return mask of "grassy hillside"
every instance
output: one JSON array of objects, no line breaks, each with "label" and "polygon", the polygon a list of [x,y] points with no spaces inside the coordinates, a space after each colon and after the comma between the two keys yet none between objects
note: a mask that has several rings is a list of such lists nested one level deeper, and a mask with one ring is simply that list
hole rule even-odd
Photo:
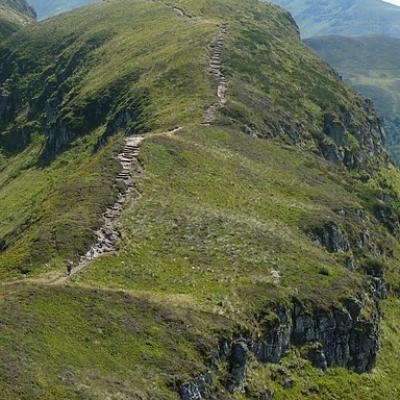
[{"label": "grassy hillside", "polygon": [[400,162],[400,119],[400,97],[399,93],[400,71],[400,39],[383,36],[351,37],[329,36],[308,39],[306,43],[343,76],[344,80],[365,96],[370,97],[378,107],[386,122],[387,146],[396,162]]},{"label": "grassy hillside", "polygon": [[101,0],[28,0],[28,3],[33,7],[37,14],[39,20],[45,19],[73,9],[87,5],[93,4]]},{"label": "grassy hillside", "polygon": [[313,36],[332,35],[341,35],[345,36],[377,34],[395,37],[400,37],[400,7],[381,0],[327,0],[316,2],[312,0],[274,0],[273,3],[278,4],[290,11],[299,25],[304,38],[308,38]]},{"label": "grassy hillside", "polygon": [[33,10],[29,7],[25,0],[0,0],[0,40],[6,37],[15,31],[23,25],[31,21],[35,18],[35,14]]},{"label": "grassy hillside", "polygon": [[[222,399],[263,399],[275,392],[275,399],[362,399],[397,398],[399,316],[394,297],[399,291],[399,171],[386,162],[377,118],[372,106],[342,84],[333,71],[303,46],[291,18],[278,8],[251,0],[183,0],[171,3],[136,0],[117,0],[78,10],[22,30],[0,46],[0,80],[3,95],[0,99],[0,208],[4,214],[0,227],[0,314],[0,392],[4,398],[89,399],[211,399],[214,392]],[[125,135],[145,134],[139,157],[143,170],[135,182],[139,195],[131,199],[116,223],[122,236],[118,252],[99,258],[62,286],[51,283],[64,272],[66,259],[77,259],[90,247],[106,206],[114,203],[117,191],[115,177],[121,167],[116,159]],[[227,27],[223,58],[224,75],[230,80],[226,103],[210,126],[202,124],[207,110],[216,101],[217,83],[209,73],[209,58],[223,22]],[[324,371],[311,366],[308,354],[322,346],[331,367]],[[375,359],[381,306],[385,312],[381,328],[381,346],[375,370]],[[390,297],[384,300],[383,280],[387,281]],[[183,128],[173,135],[164,133],[177,125]],[[268,349],[274,349],[279,365],[273,362]],[[302,332],[315,323],[315,332]]]}]

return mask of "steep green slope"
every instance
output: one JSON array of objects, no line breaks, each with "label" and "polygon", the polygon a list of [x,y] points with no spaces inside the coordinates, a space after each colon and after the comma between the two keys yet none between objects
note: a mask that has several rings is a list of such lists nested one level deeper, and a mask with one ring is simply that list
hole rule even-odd
[{"label": "steep green slope", "polygon": [[[399,292],[399,171],[387,163],[379,121],[372,106],[343,85],[332,70],[304,47],[291,18],[276,7],[251,0],[185,0],[169,3],[140,0],[115,0],[61,16],[17,33],[0,47],[0,80],[2,89],[0,121],[0,208],[4,214],[0,227],[0,278],[3,284],[0,295],[0,392],[4,398],[89,399],[193,399],[210,398],[238,399],[273,399],[332,398],[355,399],[396,398],[398,324],[395,295]],[[135,175],[136,196],[131,196],[116,224],[120,233],[119,251],[98,258],[65,283],[56,279],[63,274],[68,257],[76,260],[89,249],[106,207],[114,202],[118,192],[115,176],[120,168],[117,158],[126,135],[144,135],[138,158],[142,171]],[[210,123],[203,124],[211,105],[216,103],[218,81],[210,73],[210,61],[229,81],[227,93]],[[223,45],[223,66],[216,66],[216,54]],[[376,365],[379,336],[381,347]]]},{"label": "steep green slope", "polygon": [[400,71],[400,39],[381,36],[354,37],[328,36],[307,39],[306,43],[343,76],[344,80],[365,96],[371,98],[378,107],[385,120],[385,126],[387,137],[387,146],[396,162],[400,162],[400,97],[399,93]]},{"label": "steep green slope", "polygon": [[68,11],[87,5],[93,4],[101,0],[28,0],[28,2],[35,10],[37,14],[39,21],[62,13]]},{"label": "steep green slope", "polygon": [[28,5],[24,0],[0,0],[0,40],[6,37],[15,31],[23,25],[27,23],[32,21],[35,17],[35,13]]},{"label": "steep green slope", "polygon": [[[201,94],[207,98],[207,79],[200,74],[207,67],[202,48],[211,38],[212,24],[195,24],[194,29],[183,20],[172,20],[151,33],[147,27],[165,19],[172,13],[167,7],[155,4],[150,10],[146,3],[135,3],[135,12],[140,13],[135,23],[131,23],[131,14],[126,14],[126,3],[122,2],[112,8],[95,6],[86,12],[69,17],[76,27],[75,39],[70,45],[69,20],[53,21],[20,33],[16,38],[0,51],[0,58],[9,60],[0,67],[3,84],[3,107],[0,142],[3,148],[1,187],[3,206],[8,216],[2,224],[1,234],[8,252],[4,262],[8,270],[17,267],[28,271],[44,264],[59,256],[69,257],[81,254],[93,237],[92,230],[96,225],[101,212],[113,199],[104,187],[110,186],[110,179],[115,176],[118,163],[107,160],[97,152],[98,144],[119,131],[143,132],[184,122],[201,115]],[[99,150],[111,156],[115,143],[110,140],[109,147]],[[191,51],[197,55],[197,65],[185,56]],[[181,44],[191,40],[197,42],[195,46],[183,48]],[[18,68],[21,63],[27,66],[21,75]],[[70,231],[78,233],[76,240],[70,237]],[[112,27],[113,21],[119,19],[119,27]],[[58,153],[65,150],[64,154],[52,162]],[[79,199],[78,208],[70,207]],[[168,62],[171,56],[175,59],[174,64]],[[10,63],[10,53],[16,55]],[[193,79],[197,69],[199,78]],[[48,44],[50,31],[53,38]],[[149,49],[143,54],[145,45]],[[21,51],[14,51],[20,45]]]},{"label": "steep green slope", "polygon": [[291,12],[299,25],[304,38],[308,38],[313,36],[330,35],[342,35],[344,36],[378,34],[396,37],[400,37],[400,7],[381,0],[325,0],[316,2],[312,0],[275,0],[272,2],[280,5]]}]

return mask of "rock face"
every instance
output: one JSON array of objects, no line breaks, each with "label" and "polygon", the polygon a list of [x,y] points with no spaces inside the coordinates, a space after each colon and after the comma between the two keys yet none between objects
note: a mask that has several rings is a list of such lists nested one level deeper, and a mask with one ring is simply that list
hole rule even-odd
[{"label": "rock face", "polygon": [[207,389],[207,385],[211,384],[212,379],[210,374],[204,374],[190,381],[185,382],[180,385],[179,392],[182,400],[199,400],[203,399],[208,398],[209,393]]},{"label": "rock face", "polygon": [[318,243],[332,253],[343,252],[347,252],[350,250],[350,246],[349,242],[338,226],[332,223],[331,224],[327,224],[321,228],[317,229],[314,234]]},{"label": "rock face", "polygon": [[6,111],[8,102],[8,95],[7,95],[5,90],[1,88],[0,89],[0,120],[1,122]]},{"label": "rock face", "polygon": [[312,346],[309,350],[307,356],[310,361],[311,361],[312,365],[319,369],[326,370],[328,367],[328,363],[324,352],[321,346]]},{"label": "rock face", "polygon": [[275,311],[276,317],[267,329],[265,329],[264,338],[253,343],[251,347],[253,351],[256,355],[258,360],[262,362],[278,363],[288,352],[291,340],[291,334],[293,327],[293,322],[289,311],[283,306],[277,306]]},{"label": "rock face", "polygon": [[396,200],[392,199],[390,195],[384,192],[379,200],[381,202],[375,206],[375,215],[377,219],[385,225],[388,229],[390,233],[400,238],[400,219],[396,212],[395,207],[394,209],[393,204]]},{"label": "rock face", "polygon": [[341,121],[336,119],[334,115],[330,113],[326,113],[324,116],[324,131],[334,142],[338,146],[346,146],[349,144],[348,140],[346,136],[346,128]]},{"label": "rock face", "polygon": [[[288,352],[291,346],[302,347],[309,346],[307,357],[314,366],[323,370],[335,366],[351,369],[358,373],[368,372],[374,367],[378,350],[379,326],[381,315],[378,299],[368,295],[362,299],[353,298],[344,300],[341,306],[333,307],[329,309],[309,309],[299,301],[294,299],[291,305],[276,305],[274,318],[269,318],[263,329],[263,334],[259,337],[255,338],[248,334],[226,339],[220,341],[218,354],[212,364],[212,372],[181,384],[179,390],[182,399],[189,400],[216,398],[216,391],[207,390],[207,386],[215,382],[218,378],[218,364],[226,363],[229,377],[222,382],[228,393],[237,390],[245,390],[248,361],[251,353],[260,363],[278,363]],[[273,398],[273,394],[269,393],[267,398]]]},{"label": "rock face", "polygon": [[[375,312],[370,321],[365,321],[360,317],[362,308],[359,299],[348,302],[343,308],[337,308],[326,310],[307,311],[300,302],[295,300],[291,309],[284,309],[279,306],[276,313],[277,317],[272,326],[266,327],[266,338],[256,341],[251,348],[260,362],[277,362],[287,353],[290,345],[302,346],[308,343],[317,343],[321,346],[318,362],[328,367],[333,366],[338,366],[351,369],[359,373],[368,371],[373,368],[378,348],[378,336],[380,313],[377,305],[375,302]],[[269,339],[273,337],[273,342]]]},{"label": "rock face", "polygon": [[240,389],[244,381],[246,373],[246,368],[248,359],[248,355],[249,349],[245,340],[239,340],[231,345],[229,357],[228,356],[229,366],[230,378],[227,385],[227,389],[231,392],[238,388]]},{"label": "rock face", "polygon": [[344,109],[339,115],[334,113],[326,112],[323,117],[323,131],[327,140],[321,140],[319,144],[322,153],[326,159],[337,165],[343,165],[349,170],[365,168],[371,160],[382,155],[386,156],[384,148],[384,141],[385,137],[383,127],[383,122],[377,116],[372,102],[367,98],[364,103],[364,109],[369,116],[362,124],[356,123],[351,113]]},{"label": "rock face", "polygon": [[316,342],[321,344],[320,359],[326,358],[326,366],[338,366],[351,369],[359,373],[369,371],[374,367],[378,348],[378,339],[380,315],[378,309],[370,321],[361,320],[360,315],[362,308],[358,306],[358,301],[354,301],[357,306],[348,306],[348,308],[330,310],[330,312],[318,311],[314,314],[305,311],[304,307],[299,303],[295,303],[292,316],[293,326],[291,334],[291,342],[297,345],[303,345],[310,342]]}]

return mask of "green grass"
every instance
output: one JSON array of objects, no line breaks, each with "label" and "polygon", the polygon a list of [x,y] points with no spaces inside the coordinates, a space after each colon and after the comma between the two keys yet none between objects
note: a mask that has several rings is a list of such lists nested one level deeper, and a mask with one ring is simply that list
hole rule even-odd
[{"label": "green grass", "polygon": [[[178,399],[177,384],[209,369],[209,357],[217,351],[218,339],[242,332],[256,337],[262,329],[260,318],[269,318],[274,304],[288,304],[296,297],[312,310],[337,308],[344,299],[360,295],[368,279],[365,266],[375,262],[374,246],[382,247],[386,254],[378,259],[393,290],[400,289],[400,244],[373,215],[384,190],[394,198],[393,214],[399,215],[398,169],[385,166],[379,157],[371,160],[377,168],[351,172],[328,163],[318,152],[325,111],[340,114],[345,109],[353,115],[354,123],[361,126],[368,117],[361,98],[338,81],[333,71],[302,45],[292,21],[277,8],[251,0],[183,0],[172,3],[192,17],[182,17],[168,4],[138,0],[117,0],[74,11],[22,30],[0,46],[0,76],[9,100],[8,115],[0,121],[0,208],[4,214],[0,227],[0,280],[4,282],[25,276],[39,280],[3,286],[0,295],[1,332],[0,337],[0,394],[7,399]],[[46,278],[62,274],[66,258],[76,258],[88,248],[103,211],[115,198],[114,178],[119,167],[115,158],[126,134],[146,134],[139,156],[145,172],[136,181],[140,196],[131,200],[117,222],[122,238],[119,252],[98,259],[64,286],[46,286]],[[224,394],[222,387],[226,366],[221,367],[216,384],[224,398],[258,398],[266,386],[275,386],[278,398],[306,398],[310,393],[298,390],[318,377],[317,397],[330,399],[353,382],[373,381],[375,373],[383,375],[380,391],[388,394],[398,372],[381,374],[392,367],[388,355],[398,340],[391,333],[383,344],[380,363],[374,374],[360,376],[334,368],[323,375],[308,365],[294,348],[284,365],[295,361],[296,387],[286,392],[267,376],[274,366],[250,364],[247,393]],[[229,24],[223,68],[230,79],[228,102],[212,127],[200,126],[206,109],[215,102],[216,84],[208,75],[207,47],[216,39],[221,21]],[[313,239],[315,229],[334,222],[350,240],[353,252],[330,254]],[[396,301],[388,300],[386,326],[397,326]],[[370,243],[357,248],[361,233],[369,233]],[[177,125],[184,128],[172,137],[161,133]],[[356,256],[354,272],[346,269],[346,258]],[[246,127],[258,133],[259,139],[245,133]],[[352,148],[364,146],[352,136]]]},{"label": "green grass", "polygon": [[[188,24],[177,17],[174,12],[160,5],[149,5],[145,2],[134,2],[132,12],[137,16],[133,25],[130,14],[126,15],[127,2],[121,1],[114,7],[96,6],[84,12],[69,15],[59,21],[55,19],[25,30],[16,36],[15,41],[20,47],[13,62],[29,62],[31,66],[28,74],[14,76],[18,86],[7,89],[11,96],[26,105],[14,111],[18,125],[13,121],[4,121],[3,148],[2,171],[0,181],[2,193],[2,205],[6,218],[0,230],[0,236],[7,246],[7,251],[1,255],[1,275],[8,275],[13,272],[35,273],[60,267],[68,257],[78,258],[93,239],[92,231],[100,222],[99,215],[115,197],[112,182],[119,166],[112,158],[122,141],[111,140],[104,150],[95,153],[99,139],[108,139],[108,128],[123,110],[128,109],[138,115],[129,128],[136,132],[169,127],[201,118],[205,99],[212,99],[211,86],[203,72],[207,66],[203,48],[217,28],[213,22],[195,22]],[[44,119],[48,95],[56,101],[58,91],[68,90],[59,104],[53,142],[43,142],[43,134],[47,125],[39,122]],[[63,155],[54,154],[54,144],[57,140],[57,131],[61,125],[66,126],[72,137],[61,150]],[[13,138],[29,129],[34,130],[22,152],[15,149]],[[26,85],[28,92],[34,91],[34,107],[39,111],[27,118],[25,108],[30,97],[21,88]],[[70,27],[68,19],[74,21],[79,39],[65,49]],[[8,74],[9,61],[0,66],[1,74]],[[110,27],[106,35],[107,26],[118,19],[118,31]],[[103,115],[92,120],[93,111],[100,108]],[[87,62],[78,61],[76,54],[82,54]],[[7,52],[8,44],[0,51]],[[151,26],[161,26],[157,31]]]},{"label": "green grass", "polygon": [[[224,323],[220,317],[199,313],[190,313],[183,309],[170,307],[121,292],[94,290],[79,288],[48,288],[39,286],[32,288],[13,288],[14,294],[6,294],[1,303],[2,316],[1,355],[1,372],[0,389],[3,398],[83,399],[88,398],[102,399],[123,396],[131,398],[158,398],[173,399],[177,398],[170,389],[176,378],[204,369],[200,352],[215,344],[214,327]],[[207,331],[208,335],[200,334],[199,324]]]},{"label": "green grass", "polygon": [[[336,182],[336,171],[326,169],[323,164],[304,153],[262,140],[251,139],[242,134],[221,130],[195,128],[182,134],[176,139],[153,138],[145,142],[140,156],[147,174],[139,183],[139,189],[143,196],[126,211],[121,221],[123,236],[127,240],[119,255],[98,260],[85,272],[77,278],[78,282],[151,293],[159,292],[161,296],[189,295],[214,306],[226,296],[233,296],[232,301],[246,301],[247,292],[258,285],[268,287],[272,280],[270,272],[275,267],[282,273],[281,285],[293,292],[297,291],[321,298],[326,295],[329,302],[355,280],[341,265],[342,258],[328,255],[308,239],[304,231],[308,225],[339,219],[332,211],[338,201],[349,210],[362,206]],[[323,277],[317,273],[325,265],[332,271],[329,277]],[[306,278],[299,281],[298,276]]]}]

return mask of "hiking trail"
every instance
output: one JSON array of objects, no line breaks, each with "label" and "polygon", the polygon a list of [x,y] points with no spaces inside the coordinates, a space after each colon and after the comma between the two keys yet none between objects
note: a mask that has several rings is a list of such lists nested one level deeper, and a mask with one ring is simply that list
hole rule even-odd
[{"label": "hiking trail", "polygon": [[[103,213],[102,218],[103,222],[99,229],[94,232],[95,236],[95,242],[85,254],[80,257],[78,264],[69,275],[65,274],[60,277],[47,279],[45,278],[18,280],[4,283],[6,285],[30,281],[31,282],[46,283],[52,285],[61,285],[66,283],[74,276],[78,274],[82,271],[93,261],[103,255],[113,253],[118,250],[118,244],[120,240],[120,233],[116,226],[116,220],[121,214],[129,198],[133,195],[137,198],[140,197],[140,193],[136,190],[135,180],[143,173],[143,169],[138,157],[141,145],[145,137],[139,135],[135,136],[130,136],[125,139],[125,144],[122,150],[117,157],[121,164],[122,168],[115,179],[116,186],[119,190],[118,196],[116,202]],[[210,46],[209,69],[209,73],[217,80],[217,101],[207,109],[204,121],[202,126],[208,126],[215,121],[218,110],[226,104],[226,98],[229,82],[223,71],[222,64],[225,38],[228,31],[227,24],[222,22],[216,41]],[[182,129],[181,125],[174,128],[156,135],[164,135],[170,137]],[[182,13],[180,9],[174,8],[175,12],[182,16],[190,17]]]},{"label": "hiking trail", "polygon": [[125,145],[122,150],[118,155],[122,168],[116,178],[117,186],[123,188],[118,192],[118,197],[115,203],[105,211],[102,217],[103,223],[99,229],[95,231],[96,240],[94,245],[81,257],[78,265],[73,269],[71,274],[59,278],[52,284],[61,284],[65,282],[73,276],[80,272],[92,261],[105,254],[114,252],[118,250],[118,244],[120,237],[119,231],[115,228],[115,220],[120,216],[124,206],[131,194],[139,195],[135,185],[134,178],[139,176],[144,171],[138,158],[140,146],[144,138],[143,136],[131,136],[126,138]]},{"label": "hiking trail", "polygon": [[225,105],[227,100],[226,96],[229,84],[228,80],[224,73],[222,66],[223,61],[224,45],[226,36],[228,32],[227,23],[221,24],[217,40],[211,47],[211,54],[209,62],[209,72],[217,81],[217,102],[215,103],[207,109],[205,118],[203,125],[207,126],[214,122],[216,117],[217,111]]}]

